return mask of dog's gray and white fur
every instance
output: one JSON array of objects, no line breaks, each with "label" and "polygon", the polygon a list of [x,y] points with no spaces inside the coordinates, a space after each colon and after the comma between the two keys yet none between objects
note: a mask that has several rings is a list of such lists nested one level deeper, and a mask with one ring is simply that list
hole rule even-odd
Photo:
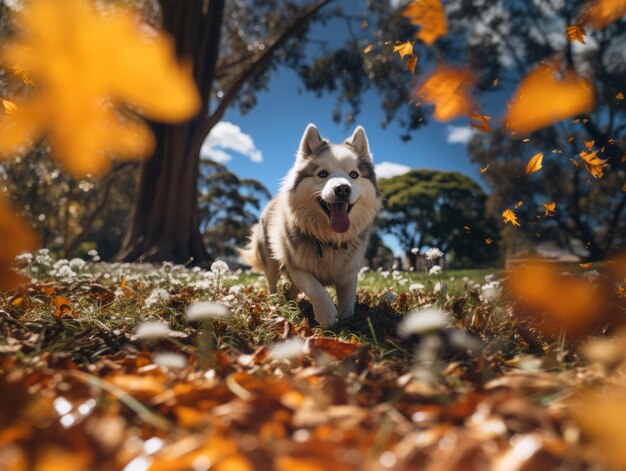
[{"label": "dog's gray and white fur", "polygon": [[[300,289],[312,303],[316,320],[325,328],[333,326],[339,319],[351,316],[354,311],[358,274],[363,264],[364,256],[374,218],[380,210],[381,202],[368,142],[364,129],[358,126],[351,137],[341,144],[332,144],[321,137],[315,125],[309,124],[304,132],[294,165],[284,179],[277,195],[266,207],[258,224],[253,227],[249,246],[240,252],[245,262],[257,270],[264,271],[271,294],[277,292],[277,282],[282,271],[291,280],[292,288],[288,294],[293,300]],[[324,286],[334,285],[337,293],[337,309]]]}]

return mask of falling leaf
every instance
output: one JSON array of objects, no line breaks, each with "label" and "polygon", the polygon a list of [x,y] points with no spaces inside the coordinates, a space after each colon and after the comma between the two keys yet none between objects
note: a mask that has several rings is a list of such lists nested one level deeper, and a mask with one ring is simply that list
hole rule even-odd
[{"label": "falling leaf", "polygon": [[424,100],[435,105],[434,118],[439,121],[448,121],[460,115],[469,115],[475,107],[472,97],[468,92],[468,88],[474,83],[475,79],[472,73],[469,69],[461,68],[456,68],[445,65],[439,65],[436,70],[415,94]]},{"label": "falling leaf", "polygon": [[444,8],[439,0],[413,0],[405,9],[402,14],[409,19],[412,24],[420,26],[420,30],[415,36],[428,45],[432,45],[438,38],[447,34],[447,22]]},{"label": "falling leaf", "polygon": [[367,20],[364,19],[362,22],[361,27],[362,30],[366,29],[368,25]]},{"label": "falling leaf", "polygon": [[590,82],[577,76],[573,71],[568,71],[563,79],[559,80],[556,75],[557,72],[553,66],[542,64],[532,71],[522,80],[511,101],[509,109],[505,118],[505,125],[511,133],[527,134],[558,121],[591,111],[594,106],[594,89]]},{"label": "falling leaf", "polygon": [[574,141],[575,139],[575,137],[574,136],[570,136],[567,140],[568,143],[570,143]]},{"label": "falling leaf", "polygon": [[598,150],[589,153],[583,150],[579,155],[583,160],[585,167],[595,178],[599,179],[604,176],[604,169],[609,167],[609,164],[606,163],[608,159],[601,159],[597,156]]},{"label": "falling leaf", "polygon": [[570,41],[571,42],[578,41],[583,44],[585,44],[584,35],[586,34],[582,26],[578,25],[572,25],[566,27],[566,34]]},{"label": "falling leaf", "polygon": [[508,209],[506,209],[502,214],[503,220],[505,224],[510,222],[513,225],[519,227],[520,225],[517,220],[517,216],[516,215],[512,210]]},{"label": "falling leaf", "polygon": [[469,123],[471,127],[482,132],[490,132],[491,130],[490,126],[489,126],[488,122],[491,118],[490,116],[477,113],[479,114],[473,114],[468,117],[479,122],[471,122]]},{"label": "falling leaf", "polygon": [[6,290],[13,289],[27,280],[19,275],[10,268],[18,254],[25,251],[34,251],[38,244],[36,236],[32,231],[28,223],[20,218],[14,213],[9,204],[4,198],[0,198],[0,288]]},{"label": "falling leaf", "polygon": [[529,138],[525,138],[521,140],[523,141],[522,142],[526,143],[531,141],[530,140]]},{"label": "falling leaf", "polygon": [[17,110],[17,106],[12,101],[0,98],[0,100],[6,113],[6,114],[10,115],[15,113]]},{"label": "falling leaf", "polygon": [[626,192],[626,184],[623,184],[622,188],[621,189],[621,190]]},{"label": "falling leaf", "polygon": [[368,45],[364,48],[363,52],[367,54],[368,53],[373,49],[373,45],[369,44],[371,45]]},{"label": "falling leaf", "polygon": [[525,170],[526,174],[529,175],[538,171],[542,168],[543,152],[539,152],[532,157],[527,164]]},{"label": "falling leaf", "polygon": [[592,149],[595,143],[594,139],[589,141],[584,141],[584,144],[587,149],[590,150]]},{"label": "falling leaf", "polygon": [[413,75],[415,70],[417,58],[416,56],[412,56],[412,57],[405,61],[405,65],[411,72]]},{"label": "falling leaf", "polygon": [[618,100],[624,100],[624,94],[621,92],[620,92],[614,97]]},{"label": "falling leaf", "polygon": [[589,2],[589,6],[582,16],[579,22],[583,22],[592,26],[598,29],[604,28],[621,17],[626,13],[626,0],[595,0]]},{"label": "falling leaf", "polygon": [[519,201],[515,204],[514,208],[516,209],[522,206],[523,205],[523,201]]},{"label": "falling leaf", "polygon": [[394,52],[398,52],[401,58],[403,58],[407,56],[412,56],[413,54],[413,42],[409,40],[405,42],[394,46]]},{"label": "falling leaf", "polygon": [[493,80],[492,84],[495,88],[499,83],[499,79],[497,78]]},{"label": "falling leaf", "polygon": [[490,165],[488,163],[488,165],[480,169],[480,172],[481,174],[486,172],[488,169]]},{"label": "falling leaf", "polygon": [[548,217],[549,216],[553,216],[554,213],[556,209],[556,204],[555,202],[551,202],[549,203],[544,203],[543,205],[545,209],[545,211],[544,215]]},{"label": "falling leaf", "polygon": [[465,231],[471,231],[471,228],[468,226],[466,225],[463,227]]},{"label": "falling leaf", "polygon": [[17,39],[5,43],[0,51],[0,57],[5,67],[21,67],[35,82],[36,88],[13,98],[19,109],[10,116],[0,116],[0,155],[4,158],[12,157],[23,147],[28,147],[44,135],[49,135],[54,155],[72,176],[82,176],[86,174],[101,175],[109,169],[111,154],[120,159],[144,157],[150,154],[154,146],[153,134],[138,116],[128,111],[129,107],[146,117],[157,121],[179,122],[192,116],[199,109],[200,101],[189,67],[176,64],[173,40],[152,29],[139,28],[134,14],[120,8],[113,14],[103,15],[93,1],[66,0],[61,10],[55,0],[30,1],[17,15]]},{"label": "falling leaf", "polygon": [[587,268],[591,267],[592,263],[590,262],[586,263],[580,263],[579,266],[583,268]]},{"label": "falling leaf", "polygon": [[485,238],[485,242],[487,245],[491,245],[493,243],[493,239],[489,238],[487,238],[486,240]]}]

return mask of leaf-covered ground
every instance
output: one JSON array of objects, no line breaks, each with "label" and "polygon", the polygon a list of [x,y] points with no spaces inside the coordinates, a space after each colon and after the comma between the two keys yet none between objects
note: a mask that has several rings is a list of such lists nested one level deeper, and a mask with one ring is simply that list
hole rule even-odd
[{"label": "leaf-covered ground", "polygon": [[[281,296],[269,296],[262,279],[251,274],[222,271],[219,265],[209,272],[177,266],[119,265],[53,260],[44,252],[20,261],[34,279],[18,291],[2,295],[0,306],[0,469],[5,470],[327,470],[550,470],[608,469],[626,465],[623,448],[626,395],[620,375],[625,343],[605,338],[585,346],[597,361],[589,364],[564,337],[546,338],[511,315],[510,304],[500,292],[500,272],[443,272],[438,275],[395,273],[363,273],[355,317],[342,323],[334,332],[316,328],[308,301],[288,302]],[[197,304],[201,301],[219,302],[229,308],[226,314],[212,304]]]}]

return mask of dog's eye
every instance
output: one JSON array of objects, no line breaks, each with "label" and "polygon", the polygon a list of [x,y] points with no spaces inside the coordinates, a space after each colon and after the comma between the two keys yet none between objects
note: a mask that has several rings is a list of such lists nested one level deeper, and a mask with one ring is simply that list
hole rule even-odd
[{"label": "dog's eye", "polygon": [[318,174],[319,177],[321,178],[325,178],[329,175],[327,171],[320,171]]},{"label": "dog's eye", "polygon": [[349,176],[354,179],[358,178],[359,175],[358,174],[356,171],[351,171],[353,172],[350,172]]}]

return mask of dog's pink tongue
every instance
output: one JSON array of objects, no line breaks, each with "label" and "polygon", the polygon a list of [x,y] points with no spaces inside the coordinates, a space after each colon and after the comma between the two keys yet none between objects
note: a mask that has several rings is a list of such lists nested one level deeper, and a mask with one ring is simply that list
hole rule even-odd
[{"label": "dog's pink tongue", "polygon": [[350,220],[347,212],[348,208],[348,202],[344,202],[342,203],[333,203],[329,204],[330,210],[330,223],[331,227],[335,232],[339,233],[343,233],[349,230],[350,226]]}]

